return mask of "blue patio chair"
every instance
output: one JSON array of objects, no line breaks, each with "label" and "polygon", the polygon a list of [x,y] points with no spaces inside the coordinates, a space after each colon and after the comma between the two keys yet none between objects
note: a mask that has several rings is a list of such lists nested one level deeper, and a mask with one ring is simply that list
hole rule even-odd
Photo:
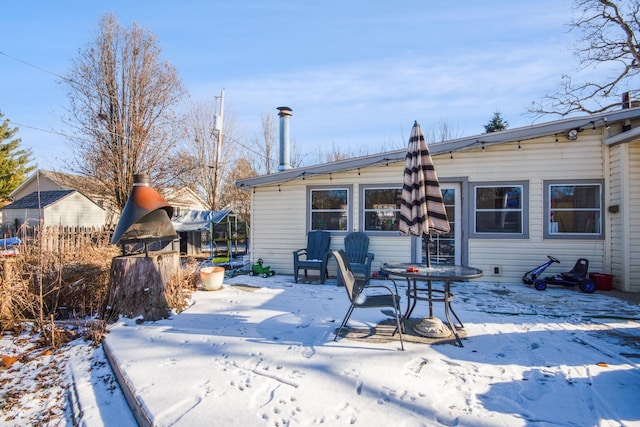
[{"label": "blue patio chair", "polygon": [[326,231],[309,231],[307,238],[307,247],[299,250],[293,251],[294,271],[294,277],[296,284],[298,281],[298,271],[303,268],[305,278],[307,278],[307,270],[319,270],[320,278],[320,282],[323,283],[327,274],[327,266],[329,254],[330,237],[330,233]]},{"label": "blue patio chair", "polygon": [[344,240],[344,249],[350,261],[351,269],[355,275],[362,276],[366,283],[371,279],[371,270],[372,262],[374,258],[374,254],[368,251],[369,245],[369,238],[364,232],[352,232],[347,235]]},{"label": "blue patio chair", "polygon": [[[356,279],[351,269],[349,259],[346,253],[342,250],[338,251],[332,251],[332,255],[335,257],[339,272],[338,277],[346,289],[350,302],[349,308],[339,328],[335,334],[334,340],[335,342],[349,320],[355,308],[378,308],[391,307],[394,311],[396,322],[396,328],[391,336],[398,332],[402,351],[404,349],[402,333],[404,326],[401,320],[400,298],[397,287],[393,281],[395,290],[385,285],[367,285],[364,281]],[[374,293],[370,291],[376,288],[381,289],[384,291]]]}]

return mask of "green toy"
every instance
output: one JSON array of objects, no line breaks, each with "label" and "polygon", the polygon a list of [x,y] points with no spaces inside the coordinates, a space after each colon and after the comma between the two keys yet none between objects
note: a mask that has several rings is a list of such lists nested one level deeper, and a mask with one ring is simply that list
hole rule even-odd
[{"label": "green toy", "polygon": [[260,276],[260,275],[264,278],[275,275],[275,271],[271,271],[270,266],[263,266],[263,261],[260,257],[255,265],[253,263],[252,269],[250,273],[251,276]]}]

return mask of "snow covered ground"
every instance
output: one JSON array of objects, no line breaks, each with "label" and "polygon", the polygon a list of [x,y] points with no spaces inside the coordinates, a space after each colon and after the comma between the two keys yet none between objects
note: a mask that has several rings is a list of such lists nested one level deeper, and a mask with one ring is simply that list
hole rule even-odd
[{"label": "snow covered ground", "polygon": [[[159,426],[239,425],[289,426],[300,425],[428,426],[437,425],[482,426],[552,425],[557,426],[640,425],[640,307],[602,292],[584,294],[573,288],[551,288],[541,293],[518,283],[510,285],[475,282],[456,284],[454,308],[465,325],[463,348],[447,343],[423,343],[408,336],[403,353],[396,337],[390,340],[385,329],[375,326],[389,318],[377,309],[356,309],[349,325],[371,336],[342,338],[334,343],[333,334],[349,306],[344,289],[333,284],[294,284],[292,276],[275,276],[268,278],[242,276],[226,279],[222,291],[196,291],[192,306],[179,315],[157,322],[139,324],[127,318],[112,325],[105,341],[106,352],[110,354],[135,405],[138,418]],[[101,350],[77,341],[64,350],[65,361],[59,369],[68,372],[56,395],[58,418],[40,424],[136,425]],[[2,410],[1,425],[34,425],[44,406],[33,395],[19,414]],[[65,389],[72,390],[76,404],[60,414]],[[3,389],[7,383],[12,368],[0,372]]]}]

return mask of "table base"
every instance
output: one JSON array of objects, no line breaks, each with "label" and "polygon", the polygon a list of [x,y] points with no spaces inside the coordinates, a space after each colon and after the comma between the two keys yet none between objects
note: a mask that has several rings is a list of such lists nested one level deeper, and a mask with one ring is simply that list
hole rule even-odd
[{"label": "table base", "polygon": [[429,338],[445,338],[451,336],[452,330],[446,325],[442,321],[442,320],[436,317],[428,317],[419,321],[413,328],[414,332],[419,335]]}]

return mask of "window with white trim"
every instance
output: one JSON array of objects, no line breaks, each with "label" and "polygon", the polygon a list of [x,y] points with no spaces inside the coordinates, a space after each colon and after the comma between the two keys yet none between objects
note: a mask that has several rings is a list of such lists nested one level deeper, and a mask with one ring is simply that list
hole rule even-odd
[{"label": "window with white trim", "polygon": [[349,218],[349,209],[350,193],[349,188],[316,188],[309,191],[309,196],[310,230],[346,231],[350,229]]},{"label": "window with white trim", "polygon": [[385,232],[399,232],[399,222],[402,188],[400,187],[381,187],[377,188],[363,188],[363,217],[364,223],[363,230],[366,232],[376,231]]},{"label": "window with white trim", "polygon": [[601,181],[570,180],[572,181],[545,181],[545,223],[544,238],[567,238],[598,239],[603,238],[602,227],[602,212],[603,198]]},{"label": "window with white trim", "polygon": [[491,238],[528,238],[528,211],[527,207],[528,191],[528,183],[519,182],[511,183],[482,183],[472,184],[474,201],[473,206],[473,236]]}]

